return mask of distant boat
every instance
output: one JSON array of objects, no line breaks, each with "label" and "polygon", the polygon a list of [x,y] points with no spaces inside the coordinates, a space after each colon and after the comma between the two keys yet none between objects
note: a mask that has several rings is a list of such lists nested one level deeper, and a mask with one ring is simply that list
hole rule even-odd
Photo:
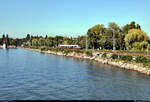
[{"label": "distant boat", "polygon": [[4,42],[3,47],[4,50],[5,48],[6,50],[7,46]]}]

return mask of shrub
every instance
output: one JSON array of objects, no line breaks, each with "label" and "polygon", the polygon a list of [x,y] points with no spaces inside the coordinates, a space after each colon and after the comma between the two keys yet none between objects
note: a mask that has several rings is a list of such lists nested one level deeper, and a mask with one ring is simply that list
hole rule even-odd
[{"label": "shrub", "polygon": [[108,57],[107,56],[107,53],[103,53],[102,56],[104,58]]},{"label": "shrub", "polygon": [[48,47],[41,47],[40,50],[43,51],[48,51]]},{"label": "shrub", "polygon": [[31,46],[30,48],[34,49],[38,49],[38,46]]},{"label": "shrub", "polygon": [[74,49],[73,51],[76,53],[83,53],[83,51],[82,50]]},{"label": "shrub", "polygon": [[130,61],[134,58],[130,55],[119,55],[119,59],[125,61]]},{"label": "shrub", "polygon": [[142,66],[146,67],[150,67],[150,62],[146,62],[142,64],[144,65]]},{"label": "shrub", "polygon": [[62,50],[63,49],[58,48],[54,48],[53,51],[58,52]]},{"label": "shrub", "polygon": [[113,59],[118,59],[118,55],[116,54],[114,54],[110,57]]},{"label": "shrub", "polygon": [[44,51],[46,49],[43,47],[39,49],[42,51]]},{"label": "shrub", "polygon": [[146,57],[139,55],[137,56],[136,57],[136,62],[139,63],[144,63],[148,62],[148,59]]},{"label": "shrub", "polygon": [[70,51],[68,49],[64,49],[63,53],[68,54]]},{"label": "shrub", "polygon": [[88,51],[86,51],[86,55],[90,57],[94,57],[93,56],[92,52]]}]

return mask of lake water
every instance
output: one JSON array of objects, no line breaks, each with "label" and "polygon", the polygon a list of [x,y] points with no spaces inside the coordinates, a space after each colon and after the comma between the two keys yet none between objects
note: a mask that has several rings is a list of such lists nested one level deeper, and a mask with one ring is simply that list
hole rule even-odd
[{"label": "lake water", "polygon": [[133,99],[140,100],[150,100],[150,77],[145,75],[140,74],[136,72],[121,69],[106,65],[100,64],[99,63],[87,60],[81,60],[69,57],[57,56],[48,54],[44,54],[37,52],[21,49],[10,49],[6,50],[0,49],[0,100],[106,100],[104,99],[111,100],[129,100]]}]

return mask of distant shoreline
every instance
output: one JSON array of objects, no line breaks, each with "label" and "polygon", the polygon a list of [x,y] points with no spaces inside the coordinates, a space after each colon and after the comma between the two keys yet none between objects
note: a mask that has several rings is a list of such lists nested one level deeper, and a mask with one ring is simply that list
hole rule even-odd
[{"label": "distant shoreline", "polygon": [[[117,67],[118,68],[130,70],[140,72],[138,73],[144,74],[150,76],[150,69],[146,67],[144,67],[139,63],[126,62],[122,61],[117,61],[106,58],[103,58],[101,57],[102,53],[95,52],[95,55],[92,57],[86,56],[85,54],[77,53],[74,52],[66,54],[62,52],[56,52],[48,50],[49,51],[41,51],[40,49],[24,48],[23,49],[39,52],[42,53],[57,55],[60,56],[75,57],[73,58],[87,59],[99,62],[99,63],[106,64]],[[99,56],[96,55],[99,54]]]},{"label": "distant shoreline", "polygon": [[[15,46],[9,46],[6,48],[12,48],[13,49],[18,47]],[[0,46],[0,48],[3,48],[3,46]]]}]

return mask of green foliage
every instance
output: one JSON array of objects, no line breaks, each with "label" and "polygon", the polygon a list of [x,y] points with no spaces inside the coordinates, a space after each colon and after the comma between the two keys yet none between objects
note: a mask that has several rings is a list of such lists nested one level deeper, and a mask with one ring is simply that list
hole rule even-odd
[{"label": "green foliage", "polygon": [[144,62],[143,65],[143,67],[150,67],[150,62]]},{"label": "green foliage", "polygon": [[146,50],[148,46],[148,42],[144,41],[139,44],[141,45],[139,45],[141,50]]},{"label": "green foliage", "polygon": [[46,37],[45,41],[45,45],[50,47],[54,46],[54,38],[50,36],[48,37]]},{"label": "green foliage", "polygon": [[125,37],[125,43],[128,48],[131,49],[135,47],[139,49],[140,48],[141,49],[145,49],[146,46],[147,48],[148,42],[147,44],[148,38],[148,36],[146,35],[147,34],[142,31],[138,29],[131,29],[131,31],[130,29],[128,33]]},{"label": "green foliage", "polygon": [[89,48],[94,48],[92,49],[99,48],[99,43],[98,42],[99,40],[105,32],[105,28],[103,24],[98,24],[88,30],[87,34],[88,36],[88,44]]},{"label": "green foliage", "polygon": [[125,61],[132,61],[133,57],[130,55],[119,55],[119,59]]},{"label": "green foliage", "polygon": [[125,33],[123,34],[127,34],[129,30],[134,29],[140,29],[141,31],[141,29],[140,25],[135,23],[135,21],[133,21],[129,24],[126,24],[126,25],[122,27],[122,31]]},{"label": "green foliage", "polygon": [[113,39],[108,37],[104,37],[104,35],[98,42],[100,47],[103,49],[112,49],[113,47],[113,42],[112,44]]},{"label": "green foliage", "polygon": [[150,44],[148,44],[147,49],[150,50]]},{"label": "green foliage", "polygon": [[74,49],[73,51],[76,53],[84,53],[84,51],[82,50]]},{"label": "green foliage", "polygon": [[93,57],[93,56],[92,52],[88,51],[85,52],[87,56],[92,57]]},{"label": "green foliage", "polygon": [[89,29],[87,33],[88,37],[88,44],[89,48],[98,49],[98,48],[107,49],[112,49],[113,47],[113,35],[114,35],[116,43],[116,45],[115,43],[116,49],[124,49],[125,47],[124,37],[125,37],[121,31],[120,27],[115,23],[114,22],[110,22],[107,29],[106,27],[105,29],[104,25],[100,24],[96,25]]},{"label": "green foliage", "polygon": [[139,63],[147,63],[148,61],[148,59],[146,57],[139,55],[137,56],[136,57],[136,62]]},{"label": "green foliage", "polygon": [[120,28],[115,22],[111,22],[108,24],[108,28],[115,31],[119,31],[120,29]]},{"label": "green foliage", "polygon": [[82,48],[86,48],[86,42],[85,44],[86,40],[86,36],[78,36],[75,40],[74,38],[74,42],[75,44],[79,44],[81,47]]},{"label": "green foliage", "polygon": [[142,48],[138,45],[140,45],[140,42],[134,42],[133,45],[134,50],[140,50]]},{"label": "green foliage", "polygon": [[63,52],[63,53],[68,54],[70,52],[72,52],[68,49],[64,49]]},{"label": "green foliage", "polygon": [[118,55],[116,54],[114,54],[110,57],[113,59],[118,59]]},{"label": "green foliage", "polygon": [[40,49],[41,51],[45,51],[47,49],[45,47],[41,47]]},{"label": "green foliage", "polygon": [[36,46],[30,46],[30,48],[34,49],[38,49],[40,47]]},{"label": "green foliage", "polygon": [[32,42],[33,47],[34,46],[38,46],[38,39],[33,39]]},{"label": "green foliage", "polygon": [[45,45],[45,39],[41,37],[38,41],[38,45],[43,46]]},{"label": "green foliage", "polygon": [[50,49],[47,47],[43,46],[39,48],[41,49],[39,50],[44,51],[48,51]]},{"label": "green foliage", "polygon": [[[115,39],[115,46],[116,50],[124,50],[128,49],[133,51],[134,50],[139,50],[143,51],[147,49],[150,50],[150,39],[141,29],[140,25],[135,23],[133,20],[130,24],[127,24],[121,28],[114,22],[111,22],[109,23],[107,28],[102,24],[98,24],[88,29],[87,36],[87,40],[88,48],[91,49],[99,49],[103,50],[105,49],[109,50],[113,49],[113,36]],[[40,36],[33,36],[29,34],[27,34],[27,36],[24,40],[20,40],[16,39],[15,41],[10,39],[9,40],[10,44],[14,45],[22,44],[25,46],[26,41],[30,42],[29,45],[34,46],[40,47],[43,46],[55,48],[57,48],[52,50],[56,51],[63,51],[63,49],[57,49],[58,45],[63,44],[76,44],[80,45],[84,50],[86,46],[86,37],[85,35],[76,37],[75,38],[63,36],[54,36],[56,37],[48,36],[44,37]],[[3,35],[2,41],[4,40],[6,43],[8,39],[8,36],[6,37]],[[82,53],[84,52],[77,50],[76,50],[73,52]],[[47,50],[43,48],[42,48],[42,50]],[[22,42],[23,42],[25,43],[21,43]],[[0,44],[2,44],[1,42]]]},{"label": "green foliage", "polygon": [[102,56],[102,58],[106,58],[107,57],[107,53],[103,53]]}]

